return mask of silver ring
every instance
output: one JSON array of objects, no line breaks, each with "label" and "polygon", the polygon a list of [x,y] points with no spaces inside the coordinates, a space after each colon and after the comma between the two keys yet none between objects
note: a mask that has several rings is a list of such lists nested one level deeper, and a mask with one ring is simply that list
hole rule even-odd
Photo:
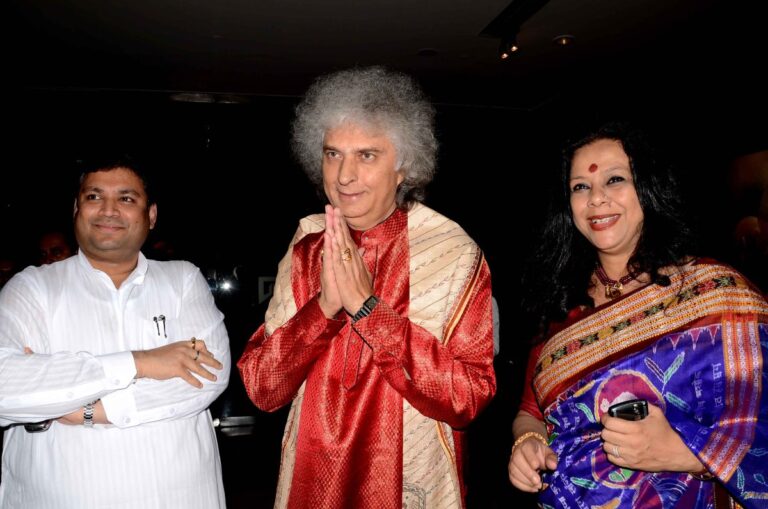
[{"label": "silver ring", "polygon": [[621,456],[619,452],[618,447],[617,445],[613,445],[613,455],[616,457],[621,458]]}]

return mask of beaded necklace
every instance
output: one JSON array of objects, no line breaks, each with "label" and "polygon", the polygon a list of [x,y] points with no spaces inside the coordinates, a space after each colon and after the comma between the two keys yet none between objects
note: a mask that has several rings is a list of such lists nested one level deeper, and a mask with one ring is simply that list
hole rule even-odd
[{"label": "beaded necklace", "polygon": [[605,297],[612,300],[620,296],[624,286],[635,278],[630,274],[621,277],[618,281],[609,278],[600,264],[595,270],[595,273],[600,282],[605,286]]}]

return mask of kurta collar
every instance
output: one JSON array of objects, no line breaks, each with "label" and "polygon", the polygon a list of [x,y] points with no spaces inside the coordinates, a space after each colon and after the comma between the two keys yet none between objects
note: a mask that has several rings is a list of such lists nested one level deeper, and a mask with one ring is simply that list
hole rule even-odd
[{"label": "kurta collar", "polygon": [[407,212],[397,207],[394,212],[384,221],[369,229],[364,231],[355,230],[350,228],[351,235],[355,243],[359,246],[372,243],[376,244],[393,239],[407,227]]},{"label": "kurta collar", "polygon": [[[128,285],[135,284],[143,284],[148,268],[148,262],[144,254],[139,251],[137,265],[135,268],[122,284],[121,288]],[[108,275],[102,271],[93,267],[87,257],[83,254],[82,250],[79,249],[77,254],[79,263],[86,271],[99,277],[104,278],[111,284],[113,284]]]}]

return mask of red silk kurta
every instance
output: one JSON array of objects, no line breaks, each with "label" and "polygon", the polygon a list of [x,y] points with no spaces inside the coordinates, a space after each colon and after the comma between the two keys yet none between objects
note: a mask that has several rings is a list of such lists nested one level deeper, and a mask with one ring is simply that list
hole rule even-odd
[{"label": "red silk kurta", "polygon": [[[399,209],[384,222],[354,238],[364,250],[364,260],[373,278],[374,292],[381,299],[371,315],[352,325],[343,313],[334,320],[326,319],[317,302],[320,284],[322,232],[307,234],[293,245],[291,257],[291,285],[297,312],[268,336],[263,324],[250,340],[238,365],[249,397],[261,409],[271,411],[290,403],[305,380],[288,508],[402,508],[403,397],[421,414],[459,429],[466,426],[488,402],[496,389],[492,365],[492,332],[490,275],[483,257],[478,255],[472,278],[451,308],[457,310],[443,329],[451,335],[441,340],[408,319],[410,299],[408,216]],[[460,451],[461,433],[454,433],[455,450]]]}]

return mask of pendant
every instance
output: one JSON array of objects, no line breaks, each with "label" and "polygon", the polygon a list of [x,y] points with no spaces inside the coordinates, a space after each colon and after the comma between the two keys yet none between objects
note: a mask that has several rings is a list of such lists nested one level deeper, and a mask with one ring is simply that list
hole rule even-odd
[{"label": "pendant", "polygon": [[612,284],[605,284],[605,297],[612,300],[620,296],[622,291],[623,287],[622,283],[616,282]]}]

